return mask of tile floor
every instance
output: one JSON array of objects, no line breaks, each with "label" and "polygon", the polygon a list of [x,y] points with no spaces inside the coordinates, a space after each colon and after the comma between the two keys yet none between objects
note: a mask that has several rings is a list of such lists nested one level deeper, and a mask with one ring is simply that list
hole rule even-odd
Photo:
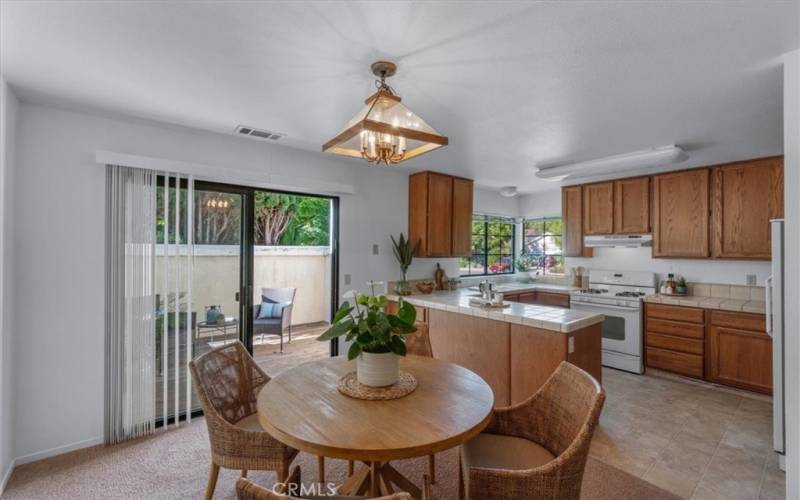
[{"label": "tile floor", "polygon": [[607,400],[601,416],[600,426],[592,444],[591,453],[595,458],[633,474],[687,499],[781,499],[785,497],[785,474],[778,469],[777,456],[772,449],[771,401],[767,398],[724,389],[712,385],[650,375],[638,376],[604,367],[603,382],[607,392]]}]

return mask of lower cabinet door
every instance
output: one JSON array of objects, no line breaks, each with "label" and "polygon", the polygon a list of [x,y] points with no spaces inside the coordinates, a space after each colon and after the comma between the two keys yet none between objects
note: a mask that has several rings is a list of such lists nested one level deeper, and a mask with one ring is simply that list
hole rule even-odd
[{"label": "lower cabinet door", "polygon": [[708,346],[708,378],[712,381],[768,394],[772,394],[772,351],[771,338],[763,332],[756,332],[727,327],[711,325],[709,329]]},{"label": "lower cabinet door", "polygon": [[703,355],[690,354],[648,346],[646,349],[646,363],[648,367],[660,369],[696,378],[703,378]]},{"label": "lower cabinet door", "polygon": [[569,308],[570,306],[570,299],[569,295],[556,293],[551,293],[538,291],[536,298],[536,303],[549,306],[553,306]]}]

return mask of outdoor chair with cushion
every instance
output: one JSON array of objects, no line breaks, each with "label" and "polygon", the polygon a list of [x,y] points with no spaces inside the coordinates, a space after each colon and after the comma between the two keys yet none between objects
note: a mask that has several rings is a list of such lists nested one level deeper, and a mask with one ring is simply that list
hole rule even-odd
[{"label": "outdoor chair with cushion", "polygon": [[261,302],[253,305],[253,336],[260,335],[277,335],[280,339],[280,352],[283,352],[283,333],[288,332],[288,342],[291,343],[291,325],[293,304],[296,293],[296,288],[262,288]]}]

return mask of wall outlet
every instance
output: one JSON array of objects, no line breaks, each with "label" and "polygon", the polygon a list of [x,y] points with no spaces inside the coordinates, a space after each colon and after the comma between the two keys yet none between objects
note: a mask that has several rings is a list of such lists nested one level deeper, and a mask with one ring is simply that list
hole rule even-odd
[{"label": "wall outlet", "polygon": [[377,244],[373,244],[372,247],[372,251],[373,255],[378,255],[379,253],[379,245]]},{"label": "wall outlet", "polygon": [[351,283],[351,275],[349,274],[344,274],[344,284],[346,285],[350,285]]},{"label": "wall outlet", "polygon": [[575,341],[574,337],[570,336],[569,338],[568,336],[568,353],[570,353],[570,354],[575,352]]},{"label": "wall outlet", "polygon": [[757,278],[755,274],[747,274],[746,277],[746,284],[749,286],[756,286],[757,284]]}]

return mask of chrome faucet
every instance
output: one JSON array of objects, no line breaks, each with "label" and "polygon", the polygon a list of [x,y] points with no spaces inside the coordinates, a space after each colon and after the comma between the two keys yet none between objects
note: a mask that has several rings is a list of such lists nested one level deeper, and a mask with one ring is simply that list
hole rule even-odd
[{"label": "chrome faucet", "polygon": [[482,298],[486,301],[490,301],[493,299],[494,293],[493,287],[493,283],[487,280],[485,280],[479,284],[479,290],[481,293]]}]

